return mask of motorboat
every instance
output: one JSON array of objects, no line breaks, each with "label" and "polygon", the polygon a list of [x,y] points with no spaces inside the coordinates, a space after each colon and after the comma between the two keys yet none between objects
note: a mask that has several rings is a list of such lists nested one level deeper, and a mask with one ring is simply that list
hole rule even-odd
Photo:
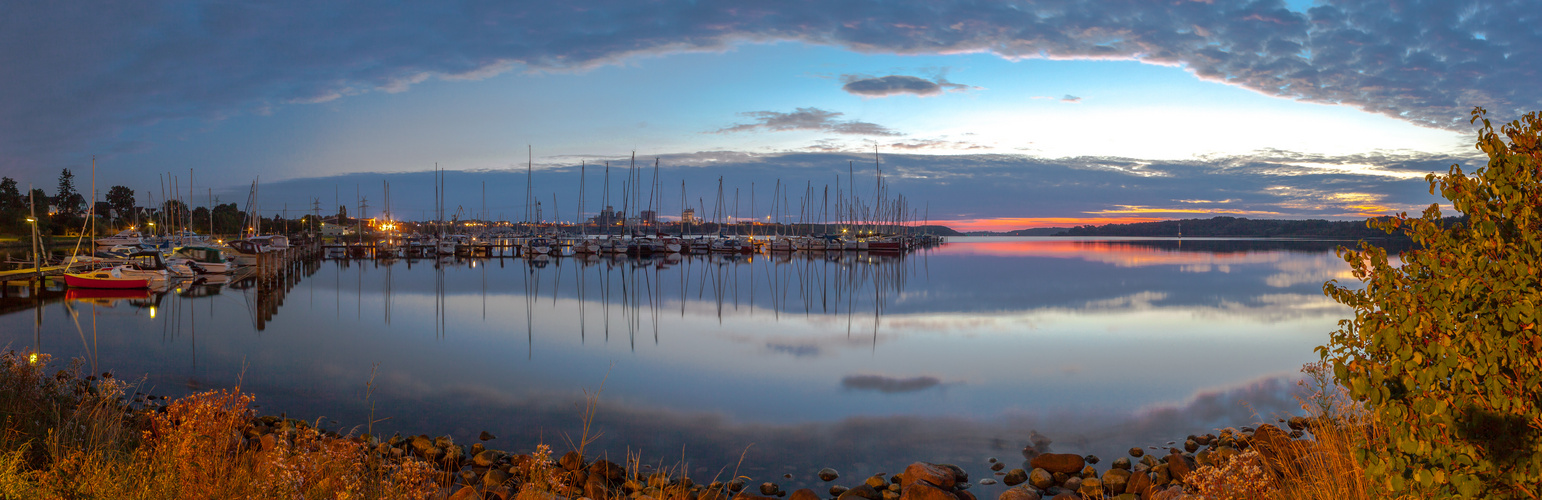
[{"label": "motorboat", "polygon": [[113,236],[95,239],[95,244],[103,246],[130,245],[138,245],[144,242],[143,236],[139,231],[133,230],[125,230],[119,232]]},{"label": "motorboat", "polygon": [[140,277],[152,280],[164,280],[173,277],[189,277],[197,274],[191,267],[183,263],[169,265],[162,257],[161,253],[154,251],[147,251],[133,253],[126,259],[124,265],[118,267],[125,276],[134,277]]},{"label": "motorboat", "polygon": [[253,236],[246,239],[260,244],[260,251],[266,252],[286,250],[290,245],[288,238],[282,235],[265,235],[261,236]]},{"label": "motorboat", "polygon": [[168,265],[185,265],[200,274],[219,274],[228,272],[231,266],[220,249],[208,246],[190,246],[178,247],[167,261]]},{"label": "motorboat", "polygon": [[123,272],[128,266],[117,266],[119,267],[106,268],[83,273],[65,273],[65,281],[67,286],[71,288],[112,289],[146,289],[150,287],[150,279],[142,277],[130,277]]}]

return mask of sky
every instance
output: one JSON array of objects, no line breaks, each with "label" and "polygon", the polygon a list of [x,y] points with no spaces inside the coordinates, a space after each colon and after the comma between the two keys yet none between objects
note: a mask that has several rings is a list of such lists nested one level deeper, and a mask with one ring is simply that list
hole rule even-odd
[{"label": "sky", "polygon": [[[99,186],[127,185],[146,203],[167,198],[171,184],[196,206],[210,199],[246,204],[253,181],[261,186],[255,205],[268,215],[367,204],[370,216],[390,205],[393,218],[433,218],[433,169],[446,169],[447,212],[512,220],[528,220],[527,187],[543,204],[540,218],[569,220],[621,202],[621,180],[635,177],[655,208],[669,216],[685,205],[740,218],[831,219],[835,199],[852,196],[874,203],[879,168],[891,200],[903,194],[912,217],[965,229],[1004,229],[1228,215],[1241,217],[1345,219],[1418,210],[1440,200],[1429,194],[1425,173],[1481,167],[1470,112],[1479,105],[1501,123],[1542,107],[1537,53],[1542,46],[1542,23],[1530,2],[1356,1],[720,2],[580,0],[567,2],[271,2],[261,4],[172,2],[11,2],[0,12],[0,175],[52,191],[62,168],[75,172],[84,192],[94,156]],[[612,165],[608,198],[602,169]]]}]

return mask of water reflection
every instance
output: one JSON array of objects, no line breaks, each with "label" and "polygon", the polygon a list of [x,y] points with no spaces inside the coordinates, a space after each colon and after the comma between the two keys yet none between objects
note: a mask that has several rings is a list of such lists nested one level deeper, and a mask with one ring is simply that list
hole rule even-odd
[{"label": "water reflection", "polygon": [[502,437],[493,445],[517,449],[577,432],[579,394],[609,376],[597,422],[606,435],[595,445],[619,457],[630,448],[656,457],[685,455],[712,472],[745,456],[747,470],[792,465],[803,475],[833,465],[849,476],[896,468],[914,459],[956,462],[983,478],[985,457],[1012,458],[1034,429],[1053,438],[1057,450],[1115,457],[1132,444],[1154,444],[1294,407],[1286,382],[1347,311],[1322,296],[1321,283],[1347,272],[1331,252],[1337,241],[965,239],[903,258],[852,253],[695,256],[344,260],[299,263],[271,276],[234,276],[139,297],[75,297],[51,289],[4,299],[3,340],[16,350],[37,347],[62,357],[85,357],[169,395],[242,383],[271,411],[362,424],[369,417],[363,391],[377,363],[372,401],[386,431],[449,433],[466,442],[483,429]]}]

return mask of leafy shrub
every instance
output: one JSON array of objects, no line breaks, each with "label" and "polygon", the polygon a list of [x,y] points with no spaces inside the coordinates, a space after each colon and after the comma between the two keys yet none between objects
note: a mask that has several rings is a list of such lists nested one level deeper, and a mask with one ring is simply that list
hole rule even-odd
[{"label": "leafy shrub", "polygon": [[1317,348],[1324,360],[1332,362],[1335,378],[1366,406],[1385,433],[1385,444],[1362,446],[1360,458],[1374,487],[1385,492],[1434,497],[1493,497],[1536,498],[1534,490],[1542,481],[1542,336],[1538,336],[1538,306],[1542,304],[1542,160],[1542,117],[1534,112],[1501,127],[1501,138],[1480,108],[1474,110],[1472,121],[1482,123],[1476,147],[1489,155],[1488,164],[1469,176],[1454,164],[1445,176],[1428,175],[1432,195],[1437,189],[1466,220],[1442,224],[1439,204],[1429,206],[1419,218],[1399,217],[1369,222],[1387,232],[1402,231],[1421,248],[1402,254],[1400,266],[1390,262],[1386,251],[1362,242],[1359,250],[1340,252],[1364,286],[1357,290],[1327,282],[1324,293],[1355,310],[1353,320],[1342,320],[1329,345]]}]

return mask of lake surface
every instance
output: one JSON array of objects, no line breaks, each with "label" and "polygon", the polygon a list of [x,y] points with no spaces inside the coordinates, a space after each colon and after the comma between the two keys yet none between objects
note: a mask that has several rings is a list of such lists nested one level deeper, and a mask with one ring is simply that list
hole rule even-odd
[{"label": "lake surface", "polygon": [[812,474],[825,465],[841,470],[844,484],[918,460],[955,463],[982,479],[991,456],[1016,467],[1034,431],[1051,439],[1053,452],[1095,453],[1110,461],[1134,445],[1149,446],[1298,409],[1293,395],[1299,369],[1350,311],[1322,295],[1324,280],[1354,281],[1332,249],[1342,242],[1284,240],[995,238],[968,237],[900,258],[859,254],[631,259],[321,261],[298,266],[278,282],[240,281],[216,285],[190,285],[133,299],[92,299],[47,292],[44,300],[5,298],[0,342],[15,350],[41,350],[61,359],[78,358],[168,396],[239,385],[257,395],[261,412],[320,421],[328,428],[363,432],[373,416],[376,433],[448,435],[467,445],[483,430],[498,436],[489,446],[523,452],[542,440],[561,453],[579,440],[585,392],[600,394],[593,427],[603,434],[589,446],[617,462],[631,452],[658,466],[676,466],[683,460],[699,480],[740,474],[790,487],[823,485]]}]

